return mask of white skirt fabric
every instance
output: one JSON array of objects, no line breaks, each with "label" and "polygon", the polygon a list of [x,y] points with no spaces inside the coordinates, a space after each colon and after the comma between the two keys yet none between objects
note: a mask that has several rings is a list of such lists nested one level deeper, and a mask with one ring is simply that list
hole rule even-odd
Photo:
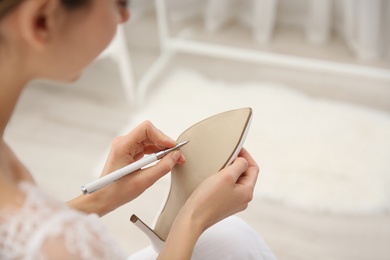
[{"label": "white skirt fabric", "polygon": [[[196,245],[192,256],[192,260],[199,260],[232,259],[240,259],[244,260],[248,259],[265,260],[273,260],[277,259],[274,255],[261,236],[251,227],[245,222],[236,216],[232,216],[223,220],[206,230],[199,239]],[[142,260],[157,259],[157,254],[150,246],[128,257],[128,260]]]}]

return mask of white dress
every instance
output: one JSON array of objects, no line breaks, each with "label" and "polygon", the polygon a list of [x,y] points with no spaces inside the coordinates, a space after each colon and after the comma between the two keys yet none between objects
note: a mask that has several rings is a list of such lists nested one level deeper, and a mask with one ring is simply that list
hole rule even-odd
[{"label": "white dress", "polygon": [[40,191],[35,185],[24,182],[19,185],[20,190],[23,192],[26,198],[22,206],[18,206],[14,205],[0,210],[0,259],[126,259],[126,255],[120,249],[106,230],[97,215],[93,214],[88,215],[68,207],[64,204],[51,198]]},{"label": "white dress", "polygon": [[[157,253],[150,247],[144,249],[129,257],[124,254],[109,234],[96,214],[88,215],[73,209],[62,203],[51,198],[39,190],[35,185],[24,182],[18,186],[25,196],[24,203],[0,209],[0,259],[73,259],[108,259],[112,260],[129,259],[157,259]],[[258,233],[243,221],[233,216],[221,221],[204,232],[197,242],[192,256],[192,260],[227,259],[275,260],[276,258]]]}]

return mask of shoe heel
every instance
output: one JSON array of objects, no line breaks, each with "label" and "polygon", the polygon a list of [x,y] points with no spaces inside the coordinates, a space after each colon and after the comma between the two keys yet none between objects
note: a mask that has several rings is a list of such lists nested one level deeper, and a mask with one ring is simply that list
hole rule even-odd
[{"label": "shoe heel", "polygon": [[150,240],[153,248],[157,253],[160,252],[164,245],[164,241],[148,226],[141,220],[135,215],[134,214],[130,217],[130,221],[136,225]]}]

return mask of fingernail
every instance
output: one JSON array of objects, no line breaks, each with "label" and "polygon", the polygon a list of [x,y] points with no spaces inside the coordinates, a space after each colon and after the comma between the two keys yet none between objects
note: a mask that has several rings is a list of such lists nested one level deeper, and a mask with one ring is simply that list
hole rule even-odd
[{"label": "fingernail", "polygon": [[171,142],[175,142],[175,143],[177,142],[170,137],[168,136],[166,137],[167,141]]},{"label": "fingernail", "polygon": [[178,161],[180,157],[181,153],[182,152],[176,151],[175,151],[172,156],[172,158],[176,161]]},{"label": "fingernail", "polygon": [[168,138],[166,140],[167,144],[170,144],[168,145],[172,147],[178,144],[177,143],[175,140]]}]

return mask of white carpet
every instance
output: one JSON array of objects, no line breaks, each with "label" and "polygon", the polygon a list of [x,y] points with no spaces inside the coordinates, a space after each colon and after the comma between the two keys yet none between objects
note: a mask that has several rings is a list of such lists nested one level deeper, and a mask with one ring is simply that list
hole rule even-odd
[{"label": "white carpet", "polygon": [[191,125],[207,117],[223,111],[241,107],[253,107],[254,117],[245,146],[257,160],[261,168],[261,174],[256,190],[256,195],[283,202],[291,206],[316,211],[327,211],[341,213],[364,213],[390,210],[390,115],[385,113],[348,104],[311,97],[286,87],[269,83],[244,83],[236,86],[225,82],[214,82],[198,74],[188,71],[179,71],[171,75],[150,94],[147,101],[137,114],[137,116],[124,131],[130,129],[145,119],[149,119],[159,128],[174,138]]}]

